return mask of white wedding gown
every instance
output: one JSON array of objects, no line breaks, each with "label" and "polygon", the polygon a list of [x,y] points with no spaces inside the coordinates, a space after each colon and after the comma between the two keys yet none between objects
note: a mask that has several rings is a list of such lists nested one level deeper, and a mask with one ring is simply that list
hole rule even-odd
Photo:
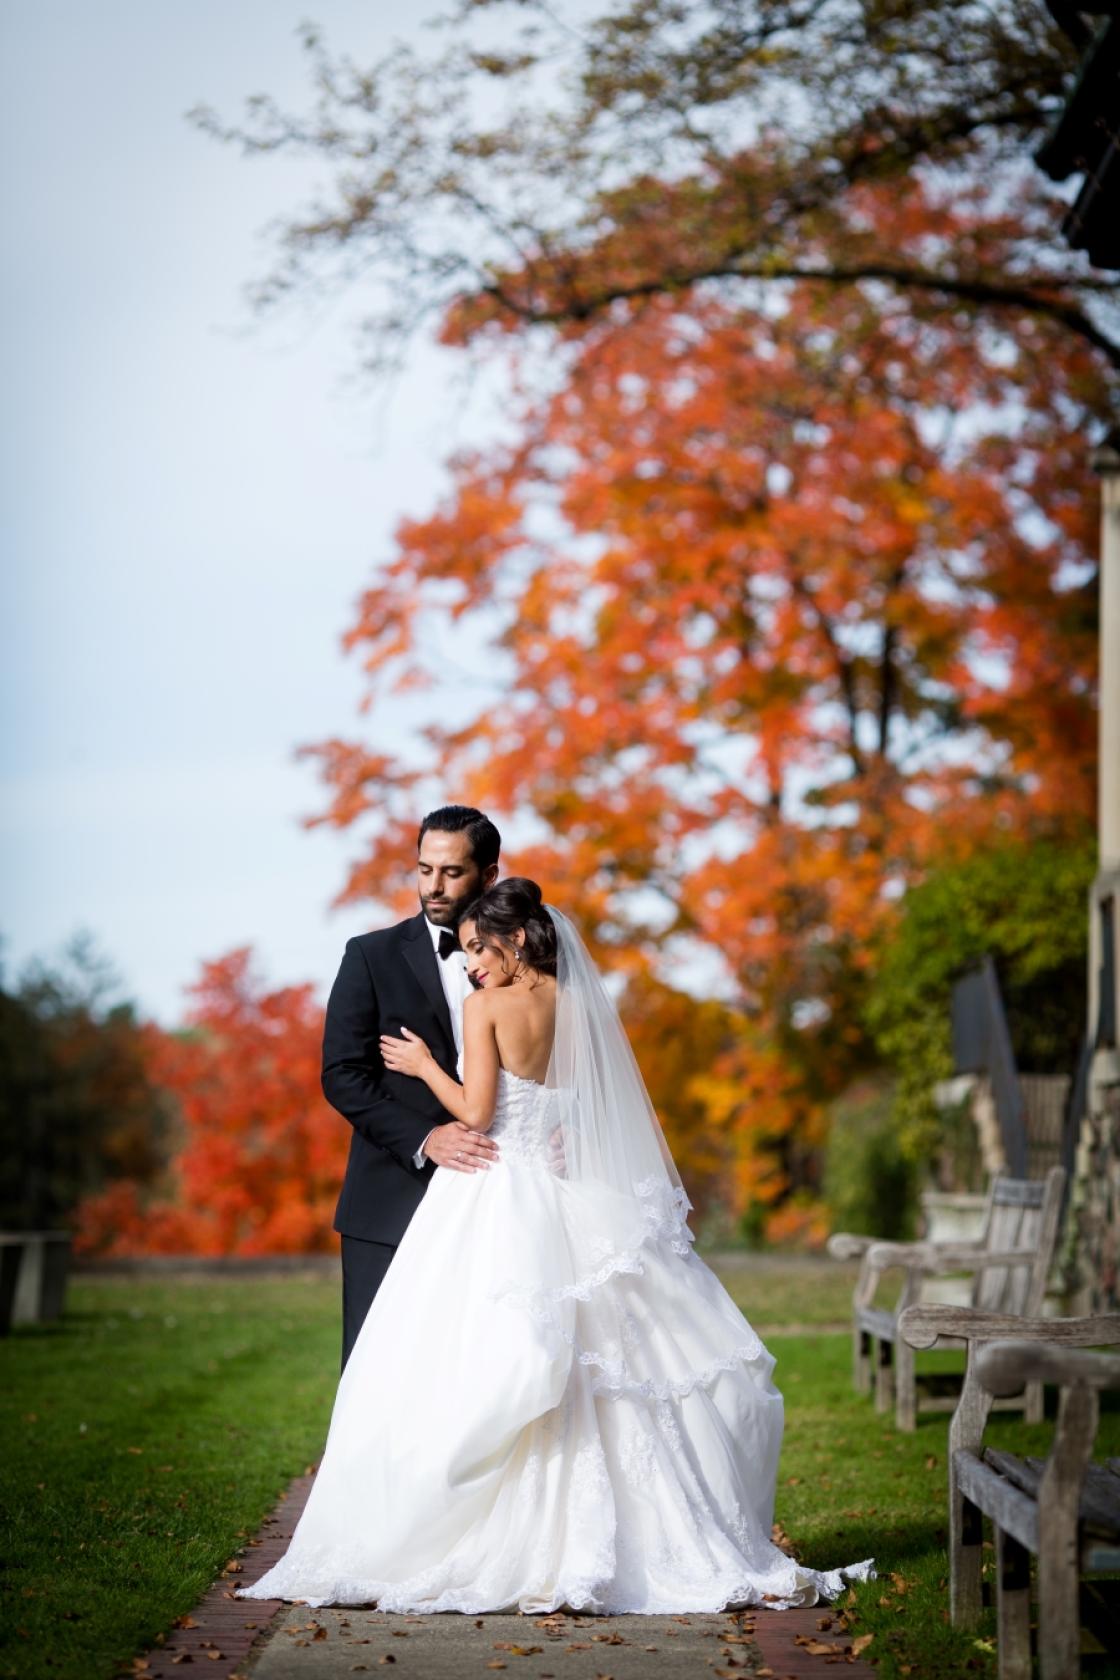
[{"label": "white wedding gown", "polygon": [[499,1163],[473,1174],[437,1169],[368,1313],[339,1384],[325,1450],[302,1518],[281,1561],[237,1596],[307,1601],[310,1606],[374,1604],[387,1611],[677,1613],[765,1603],[774,1608],[836,1597],[847,1581],[874,1575],[870,1560],[846,1569],[809,1571],[770,1541],[784,1402],[770,1378],[775,1361],[691,1243],[682,1199],[650,1198],[640,1245],[578,1275],[572,1254],[595,1255],[596,1195],[549,1169],[557,1092],[502,1070],[491,1136],[499,1143]]}]

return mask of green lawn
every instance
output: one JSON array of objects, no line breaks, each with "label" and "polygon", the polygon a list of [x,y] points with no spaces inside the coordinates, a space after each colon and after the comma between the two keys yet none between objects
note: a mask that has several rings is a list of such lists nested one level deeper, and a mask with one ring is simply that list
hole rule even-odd
[{"label": "green lawn", "polygon": [[717,1271],[731,1295],[753,1326],[764,1335],[775,1328],[834,1328],[850,1324],[852,1295],[858,1269],[855,1264],[842,1264],[810,1256],[753,1255],[747,1251],[723,1251],[702,1252],[704,1260]]},{"label": "green lawn", "polygon": [[318,1457],[325,1434],[340,1358],[338,1286],[333,1279],[298,1277],[248,1281],[89,1281],[73,1284],[62,1324],[18,1328],[0,1348],[0,1417],[6,1449],[0,1469],[0,1506],[7,1515],[5,1606],[0,1634],[0,1675],[21,1680],[104,1680],[198,1600],[247,1534],[252,1534],[292,1477]]},{"label": "green lawn", "polygon": [[[333,1277],[296,1276],[248,1280],[86,1280],[73,1284],[62,1324],[17,1330],[0,1348],[0,1409],[6,1446],[0,1477],[8,1541],[0,1680],[109,1680],[178,1616],[190,1609],[296,1475],[319,1456],[333,1398],[339,1353],[339,1286]],[[845,1334],[783,1334],[773,1326],[778,1306],[795,1323],[829,1322],[837,1309],[793,1261],[786,1276],[771,1264],[756,1274],[730,1263],[723,1275],[749,1316],[768,1335],[787,1404],[787,1433],[776,1514],[806,1562],[822,1568],[875,1555],[881,1578],[854,1591],[851,1632],[874,1635],[866,1653],[885,1677],[911,1673],[919,1680],[994,1673],[991,1616],[977,1636],[956,1634],[947,1624],[944,1541],[946,1416],[923,1417],[916,1435],[904,1437],[849,1390],[849,1341]],[[1049,1425],[1027,1432],[1010,1416],[993,1426],[992,1439],[1045,1451]],[[1120,1454],[1120,1413],[1103,1419],[1100,1450]],[[961,1361],[951,1354],[930,1357],[943,1367]]]}]

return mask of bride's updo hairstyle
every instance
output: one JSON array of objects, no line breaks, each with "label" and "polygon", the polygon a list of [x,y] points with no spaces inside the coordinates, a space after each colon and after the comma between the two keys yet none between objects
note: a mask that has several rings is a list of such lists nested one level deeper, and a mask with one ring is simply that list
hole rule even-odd
[{"label": "bride's updo hairstyle", "polygon": [[459,922],[473,921],[481,938],[495,937],[505,945],[514,945],[514,934],[523,929],[525,937],[520,953],[526,965],[541,973],[555,977],[557,970],[557,942],[555,926],[543,905],[541,888],[534,881],[521,877],[511,877],[496,883],[471,904],[459,918]]}]

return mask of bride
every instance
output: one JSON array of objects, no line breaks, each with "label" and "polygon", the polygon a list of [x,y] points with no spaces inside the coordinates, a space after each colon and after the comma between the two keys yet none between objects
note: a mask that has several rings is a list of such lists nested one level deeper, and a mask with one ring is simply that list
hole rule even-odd
[{"label": "bride", "polygon": [[312,1606],[374,1604],[384,1611],[679,1613],[757,1604],[780,1608],[836,1597],[848,1580],[872,1577],[872,1560],[828,1571],[805,1569],[770,1540],[783,1417],[783,1398],[772,1382],[774,1359],[692,1245],[687,1199],[611,998],[570,920],[544,903],[535,882],[512,877],[490,888],[461,918],[460,935],[476,992],[465,1001],[462,1087],[443,1072],[416,1035],[382,1041],[386,1065],[424,1080],[451,1115],[501,1140],[499,1160],[487,1173],[436,1172],[374,1300],[340,1380],[322,1461],[287,1553],[239,1598],[302,1600]]}]

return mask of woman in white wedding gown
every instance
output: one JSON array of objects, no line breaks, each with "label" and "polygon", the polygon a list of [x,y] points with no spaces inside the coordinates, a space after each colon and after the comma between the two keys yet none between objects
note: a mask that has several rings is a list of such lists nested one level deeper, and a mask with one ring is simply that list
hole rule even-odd
[{"label": "woman in white wedding gown", "polygon": [[482,987],[464,1006],[463,1088],[440,1071],[419,1039],[385,1041],[389,1065],[425,1078],[450,1112],[497,1139],[500,1157],[491,1169],[469,1174],[437,1169],[367,1315],[339,1384],[325,1450],[306,1507],[283,1558],[238,1597],[305,1601],[311,1606],[373,1604],[386,1611],[680,1613],[760,1603],[776,1609],[836,1597],[847,1581],[873,1576],[871,1561],[827,1571],[804,1569],[770,1539],[784,1404],[771,1378],[774,1360],[693,1245],[685,1218],[690,1207],[609,995],[569,919],[543,904],[535,883],[513,878],[492,887],[463,919],[461,934],[472,976]]}]

